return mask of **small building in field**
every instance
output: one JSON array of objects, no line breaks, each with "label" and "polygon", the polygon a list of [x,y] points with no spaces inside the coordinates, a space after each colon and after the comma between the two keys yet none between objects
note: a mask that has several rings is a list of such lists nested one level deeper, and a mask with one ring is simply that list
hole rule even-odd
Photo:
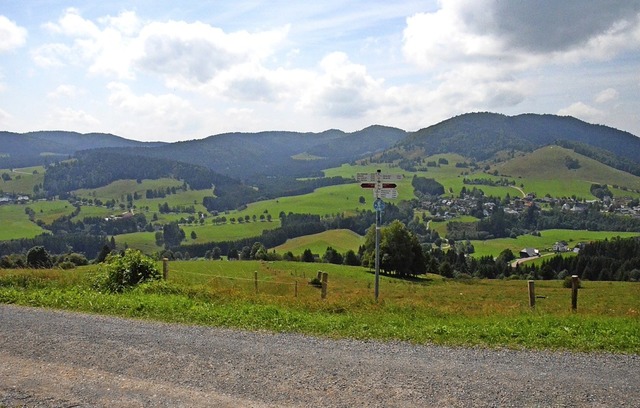
[{"label": "small building in field", "polygon": [[525,248],[520,251],[520,257],[523,258],[527,258],[531,257],[540,256],[539,250],[534,248]]}]

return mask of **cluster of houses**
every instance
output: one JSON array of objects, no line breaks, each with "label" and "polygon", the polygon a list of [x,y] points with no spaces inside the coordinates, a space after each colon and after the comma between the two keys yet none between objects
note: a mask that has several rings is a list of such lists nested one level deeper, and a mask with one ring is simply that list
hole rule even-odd
[{"label": "cluster of houses", "polygon": [[[571,198],[561,198],[544,197],[538,198],[535,194],[531,193],[526,196],[521,198],[512,198],[509,203],[504,206],[504,212],[507,214],[520,214],[533,205],[549,207],[552,206],[561,207],[563,211],[574,212],[583,212],[592,204],[597,202],[601,203],[601,211],[611,213],[635,217],[640,217],[640,205],[632,206],[632,200],[625,198],[619,198],[613,199],[606,197],[602,200],[585,201]],[[434,201],[424,201],[422,204],[423,208],[431,210],[436,217],[447,220],[460,215],[468,215],[472,214],[478,210],[478,202],[483,199],[478,197],[466,194],[461,198],[444,198]],[[485,217],[491,215],[496,206],[494,202],[482,202],[482,212]]]},{"label": "cluster of houses", "polygon": [[11,204],[24,204],[30,201],[30,197],[25,195],[20,195],[16,196],[0,196],[0,205]]}]

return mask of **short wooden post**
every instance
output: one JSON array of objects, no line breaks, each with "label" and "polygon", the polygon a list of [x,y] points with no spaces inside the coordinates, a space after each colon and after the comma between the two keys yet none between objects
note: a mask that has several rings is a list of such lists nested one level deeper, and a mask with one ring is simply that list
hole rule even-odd
[{"label": "short wooden post", "polygon": [[298,282],[297,279],[294,283],[294,297],[298,298]]},{"label": "short wooden post", "polygon": [[169,260],[168,258],[163,258],[163,279],[166,280],[168,279],[169,268],[168,264]]},{"label": "short wooden post", "polygon": [[317,280],[320,281],[321,281],[323,272],[321,271],[317,271]]},{"label": "short wooden post", "polygon": [[258,291],[258,272],[256,271],[254,271],[254,282],[255,292],[257,295]]},{"label": "short wooden post", "polygon": [[577,311],[578,287],[578,282],[579,284],[578,276],[576,275],[572,275],[572,309],[573,311]]},{"label": "short wooden post", "polygon": [[529,304],[531,308],[535,308],[535,282],[532,280],[528,280],[528,284]]},{"label": "short wooden post", "polygon": [[321,294],[321,298],[324,299],[326,298],[327,293],[327,289],[328,273],[324,272],[322,274],[322,278],[321,282],[322,282]]}]

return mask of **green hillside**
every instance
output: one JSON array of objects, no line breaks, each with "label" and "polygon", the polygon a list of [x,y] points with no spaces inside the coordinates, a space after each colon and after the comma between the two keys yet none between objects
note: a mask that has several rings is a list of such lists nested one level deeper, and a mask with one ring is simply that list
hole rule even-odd
[{"label": "green hillside", "polygon": [[273,248],[276,252],[281,254],[290,251],[295,255],[301,255],[306,249],[310,249],[315,254],[322,255],[326,251],[327,247],[332,247],[337,251],[342,254],[350,250],[357,252],[359,246],[364,243],[365,238],[349,230],[331,230],[320,233],[292,239],[287,240],[285,244]]},{"label": "green hillside", "polygon": [[[517,179],[518,185],[523,184],[525,192],[535,192],[539,197],[548,194],[554,197],[568,197],[574,195],[588,199],[594,199],[589,190],[592,183],[614,185],[633,190],[640,190],[640,177],[615,169],[567,149],[557,146],[548,146],[525,155],[516,157],[506,162],[492,166],[489,172],[497,170],[499,174]],[[579,167],[574,169],[569,169],[567,165],[568,159],[577,160]],[[618,189],[613,195],[639,196],[629,191],[624,192]]]}]

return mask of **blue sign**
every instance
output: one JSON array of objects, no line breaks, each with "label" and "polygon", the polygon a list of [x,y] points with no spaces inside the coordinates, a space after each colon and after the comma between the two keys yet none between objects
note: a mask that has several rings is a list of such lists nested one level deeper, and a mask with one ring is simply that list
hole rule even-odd
[{"label": "blue sign", "polygon": [[383,211],[385,207],[385,203],[380,199],[378,197],[378,199],[374,201],[374,209],[377,211]]}]

